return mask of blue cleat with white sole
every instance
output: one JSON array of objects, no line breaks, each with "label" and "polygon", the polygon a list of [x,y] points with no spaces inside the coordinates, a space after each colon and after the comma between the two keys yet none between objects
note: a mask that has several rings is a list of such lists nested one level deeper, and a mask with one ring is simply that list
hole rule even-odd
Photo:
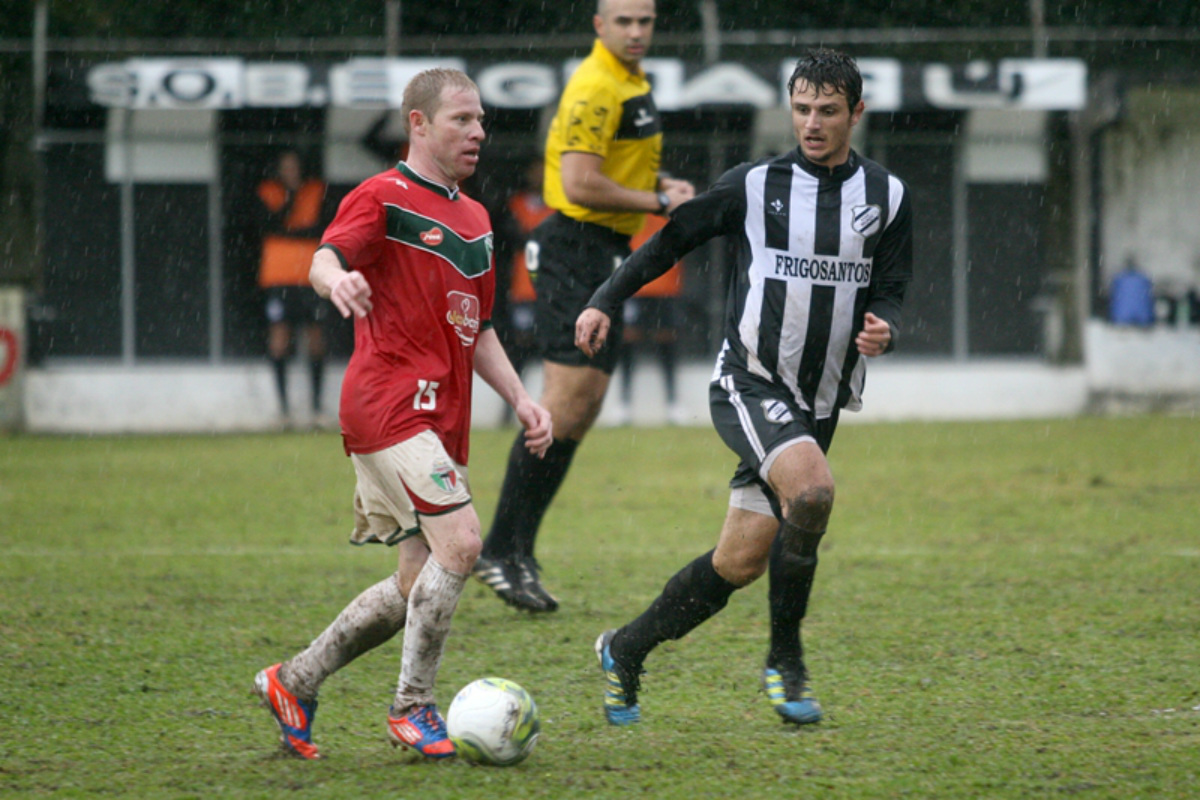
[{"label": "blue cleat with white sole", "polygon": [[822,709],[813,692],[809,682],[802,672],[794,673],[783,671],[767,666],[763,671],[762,682],[769,701],[784,722],[800,725],[820,722],[823,717]]},{"label": "blue cleat with white sole", "polygon": [[609,630],[600,635],[595,644],[595,650],[606,679],[604,695],[604,709],[607,720],[610,724],[620,726],[630,725],[640,722],[641,717],[637,697],[640,681],[637,673],[631,673],[613,659],[610,650],[610,642],[617,631]]}]

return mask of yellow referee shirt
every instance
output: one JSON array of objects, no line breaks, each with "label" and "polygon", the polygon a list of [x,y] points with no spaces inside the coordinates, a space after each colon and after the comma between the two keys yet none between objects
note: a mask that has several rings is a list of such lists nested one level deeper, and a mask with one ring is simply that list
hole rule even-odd
[{"label": "yellow referee shirt", "polygon": [[633,74],[597,40],[590,55],[583,61],[566,85],[548,135],[545,152],[545,202],[551,207],[576,220],[597,224],[631,236],[642,228],[646,213],[600,211],[573,204],[568,200],[562,187],[561,158],[564,152],[590,152],[603,158],[602,173],[618,184],[638,190],[656,191],[661,158],[662,136],[661,120],[652,97],[650,84],[641,70]]}]

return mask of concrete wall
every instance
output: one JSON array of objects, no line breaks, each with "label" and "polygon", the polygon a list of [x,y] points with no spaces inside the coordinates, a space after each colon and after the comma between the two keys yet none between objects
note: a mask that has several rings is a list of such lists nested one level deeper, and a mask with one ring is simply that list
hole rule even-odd
[{"label": "concrete wall", "polygon": [[[26,374],[25,419],[30,432],[79,434],[266,431],[281,428],[271,375],[265,364],[234,365],[60,366],[31,370]],[[870,370],[864,412],[844,415],[845,423],[900,420],[973,419],[1071,416],[1086,410],[1088,398],[1084,369],[1054,369],[1037,363],[1001,362],[957,366],[940,362],[918,363],[878,363]],[[667,422],[667,408],[659,369],[649,363],[635,371],[632,425],[657,425]],[[707,387],[711,364],[689,361],[680,366],[679,391],[685,424],[708,426]],[[477,382],[474,421],[480,428],[500,425],[504,406],[488,386]],[[304,369],[297,367],[292,372],[293,407],[302,410],[293,421],[299,429],[310,426]],[[599,425],[617,423],[619,382],[615,381]],[[326,408],[335,408],[342,370],[335,365],[328,376]],[[536,397],[541,385],[540,369],[530,369],[525,380]]]},{"label": "concrete wall", "polygon": [[1090,412],[1158,411],[1186,411],[1194,413],[1200,409],[1200,327],[1193,326],[1182,328],[1159,326],[1146,329],[1112,326],[1092,319],[1085,326],[1084,337]]},{"label": "concrete wall", "polygon": [[[1092,320],[1085,329],[1086,362],[1083,366],[1057,367],[1035,360],[928,361],[889,356],[869,365],[863,412],[843,415],[843,424],[914,420],[1017,419],[1063,417],[1095,412],[1200,411],[1200,328],[1126,329]],[[215,365],[187,363],[132,366],[64,363],[26,371],[24,415],[29,432],[74,434],[266,431],[280,427],[273,379],[265,361]],[[660,425],[668,420],[662,375],[654,361],[639,362],[634,375],[632,425]],[[707,389],[712,366],[708,361],[688,361],[679,366],[679,397],[685,424],[708,426]],[[498,427],[503,417],[503,404],[490,388],[477,380],[473,418],[476,427]],[[290,375],[293,409],[309,408],[307,369],[297,362]],[[331,365],[325,386],[324,408],[336,409],[344,365]],[[619,378],[615,378],[600,424],[611,425],[618,421]],[[541,391],[541,369],[530,368],[525,382],[535,396]],[[307,427],[311,421],[301,412],[294,421],[297,427]]]},{"label": "concrete wall", "polygon": [[1200,87],[1150,86],[1128,90],[1120,121],[1105,134],[1102,159],[1103,211],[1100,226],[1102,241],[1102,267],[1105,283],[1131,256],[1154,281],[1157,290],[1175,297],[1200,284],[1200,225],[1196,224],[1196,190],[1200,175]]}]

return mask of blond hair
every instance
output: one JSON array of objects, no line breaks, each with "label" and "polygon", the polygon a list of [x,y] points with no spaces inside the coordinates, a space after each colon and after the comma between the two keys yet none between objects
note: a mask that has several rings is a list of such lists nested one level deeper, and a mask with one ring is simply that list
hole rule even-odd
[{"label": "blond hair", "polygon": [[401,110],[406,133],[410,133],[410,112],[417,109],[428,119],[432,119],[440,107],[443,90],[448,87],[458,90],[468,90],[479,94],[479,89],[473,80],[460,70],[445,68],[433,68],[421,72],[412,78],[405,88]]}]

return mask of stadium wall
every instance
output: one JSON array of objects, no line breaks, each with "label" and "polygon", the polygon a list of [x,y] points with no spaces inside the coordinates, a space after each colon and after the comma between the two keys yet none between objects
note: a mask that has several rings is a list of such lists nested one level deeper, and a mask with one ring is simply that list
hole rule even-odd
[{"label": "stadium wall", "polygon": [[[1091,413],[1121,413],[1155,411],[1200,412],[1200,330],[1155,328],[1146,330],[1116,328],[1094,320],[1087,325],[1085,364],[1077,366],[1055,366],[1038,359],[975,359],[965,362],[888,357],[870,365],[863,412],[843,416],[844,423],[896,421],[1059,418]],[[273,430],[279,427],[272,378],[266,362],[248,361],[240,363],[208,364],[189,362],[126,365],[60,362],[28,370],[25,379],[24,416],[28,432],[45,434],[208,433]],[[663,424],[667,418],[662,376],[654,362],[641,362],[635,370],[633,424],[645,426]],[[679,392],[693,425],[708,426],[707,387],[712,364],[708,359],[686,361],[679,367]],[[477,384],[474,423],[478,428],[501,425],[502,402],[485,384]],[[308,408],[304,365],[297,363],[291,377],[295,408]],[[344,364],[332,366],[326,387],[325,408],[336,408]],[[525,378],[535,395],[541,390],[540,370],[531,368]],[[599,423],[614,424],[615,403],[608,403]],[[296,426],[305,427],[309,421],[299,418]]]}]

